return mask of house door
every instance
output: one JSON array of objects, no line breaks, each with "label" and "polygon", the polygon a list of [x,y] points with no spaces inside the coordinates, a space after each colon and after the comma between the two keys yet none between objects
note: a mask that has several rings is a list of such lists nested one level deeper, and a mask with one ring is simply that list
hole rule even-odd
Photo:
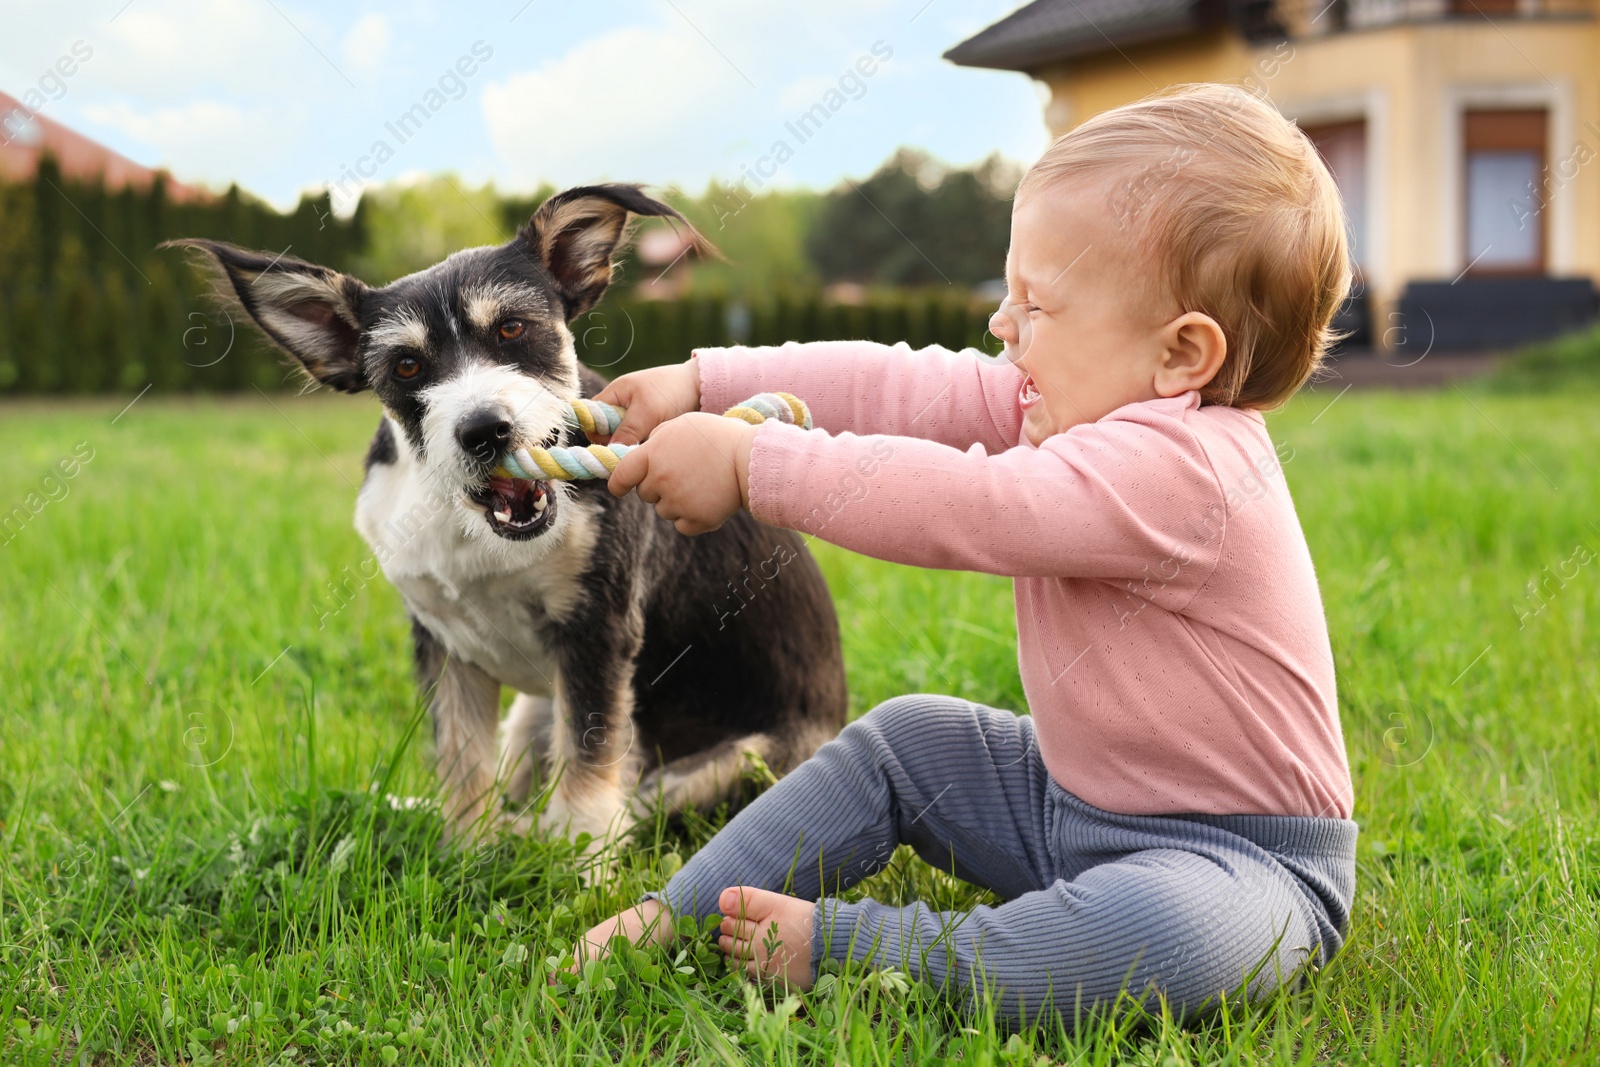
[{"label": "house door", "polygon": [[1543,182],[1546,156],[1547,112],[1543,109],[1471,110],[1464,113],[1463,144],[1464,207],[1462,265],[1475,275],[1528,275],[1545,273],[1546,265],[1546,203]]}]

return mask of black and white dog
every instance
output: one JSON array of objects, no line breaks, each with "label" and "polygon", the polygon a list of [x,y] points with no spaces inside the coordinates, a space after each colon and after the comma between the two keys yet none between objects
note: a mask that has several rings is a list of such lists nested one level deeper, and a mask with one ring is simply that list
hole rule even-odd
[{"label": "black and white dog", "polygon": [[[412,617],[418,682],[429,695],[438,766],[455,829],[503,820],[526,832],[535,764],[555,781],[539,822],[546,829],[605,840],[657,799],[672,809],[711,805],[736,791],[747,752],[781,773],[807,758],[845,723],[846,693],[837,619],[821,573],[797,536],[739,514],[711,535],[684,537],[635,495],[615,500],[602,482],[529,481],[492,475],[503,456],[521,446],[587,442],[562,420],[569,399],[597,393],[604,381],[577,361],[570,323],[597,303],[612,279],[612,258],[632,214],[685,219],[633,184],[571,188],[546,200],[515,239],[503,246],[468,249],[380,289],[313,263],[199,239],[179,243],[204,251],[245,313],[316,380],[344,392],[375,391],[384,408],[356,505],[356,523]],[[502,685],[518,693],[500,724]]]}]

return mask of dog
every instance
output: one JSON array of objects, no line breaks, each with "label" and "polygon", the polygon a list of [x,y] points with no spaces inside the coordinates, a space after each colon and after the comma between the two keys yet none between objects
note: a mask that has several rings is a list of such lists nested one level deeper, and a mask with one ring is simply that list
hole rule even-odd
[{"label": "dog", "polygon": [[[673,813],[734,798],[751,754],[779,773],[795,767],[844,726],[847,700],[837,618],[823,576],[799,537],[739,513],[714,533],[682,536],[635,495],[614,499],[603,483],[511,479],[499,464],[518,447],[589,443],[562,420],[572,398],[594,396],[605,380],[578,362],[571,325],[602,299],[631,216],[667,217],[703,250],[711,247],[677,211],[628,183],[570,188],[546,199],[509,244],[460,250],[432,267],[379,288],[323,266],[209,240],[172,242],[201,253],[222,297],[237,306],[315,381],[349,394],[372,390],[384,406],[356,502],[355,523],[411,616],[417,681],[428,702],[447,822],[454,834],[499,823],[606,842],[659,803]],[[517,693],[500,723],[503,685]]]}]

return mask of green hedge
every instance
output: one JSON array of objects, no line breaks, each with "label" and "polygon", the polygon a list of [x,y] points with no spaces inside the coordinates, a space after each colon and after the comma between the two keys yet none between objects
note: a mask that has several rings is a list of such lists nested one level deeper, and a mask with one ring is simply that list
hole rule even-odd
[{"label": "green hedge", "polygon": [[279,357],[240,323],[235,330],[206,295],[206,281],[186,264],[182,251],[158,249],[160,242],[177,237],[209,237],[291,254],[343,268],[364,245],[360,210],[353,219],[334,218],[327,196],[302,198],[295,211],[284,214],[234,189],[203,202],[176,203],[160,178],[148,190],[107,191],[101,184],[67,182],[53,161],[46,159],[31,183],[0,184],[0,395],[122,392],[151,386],[161,390],[276,388],[287,380]]},{"label": "green hedge", "polygon": [[[581,360],[612,378],[627,371],[685,360],[694,347],[736,344],[774,345],[789,341],[863,339],[892,344],[903,340],[916,349],[935,343],[953,349],[985,346],[987,323],[994,308],[978,302],[964,289],[880,290],[859,303],[830,302],[820,292],[779,294],[747,304],[716,297],[692,297],[662,302],[613,297],[572,324]],[[997,351],[998,343],[987,337],[987,348]]]},{"label": "green hedge", "polygon": [[[303,199],[294,212],[283,214],[234,190],[205,203],[175,204],[159,181],[149,190],[108,193],[100,186],[67,183],[48,159],[32,184],[0,184],[0,396],[138,392],[148,386],[163,392],[299,388],[301,378],[235,313],[221,311],[206,293],[207,280],[176,250],[159,250],[159,242],[176,237],[212,237],[256,248],[278,250],[347,270],[364,248],[363,211],[346,221],[333,217],[326,197]],[[961,288],[876,290],[860,303],[829,302],[819,291],[777,293],[746,304],[708,296],[649,302],[620,289],[574,324],[581,358],[609,376],[686,358],[693,347],[735,343],[776,344],[789,340],[864,339],[959,348],[982,343],[989,311]]]}]

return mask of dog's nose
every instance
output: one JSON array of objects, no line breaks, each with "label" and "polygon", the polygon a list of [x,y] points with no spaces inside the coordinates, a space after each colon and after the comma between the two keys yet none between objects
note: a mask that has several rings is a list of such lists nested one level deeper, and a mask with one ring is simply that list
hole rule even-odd
[{"label": "dog's nose", "polygon": [[457,441],[467,454],[484,462],[495,460],[505,452],[512,440],[512,424],[497,410],[481,409],[467,415],[458,425],[456,432]]}]

